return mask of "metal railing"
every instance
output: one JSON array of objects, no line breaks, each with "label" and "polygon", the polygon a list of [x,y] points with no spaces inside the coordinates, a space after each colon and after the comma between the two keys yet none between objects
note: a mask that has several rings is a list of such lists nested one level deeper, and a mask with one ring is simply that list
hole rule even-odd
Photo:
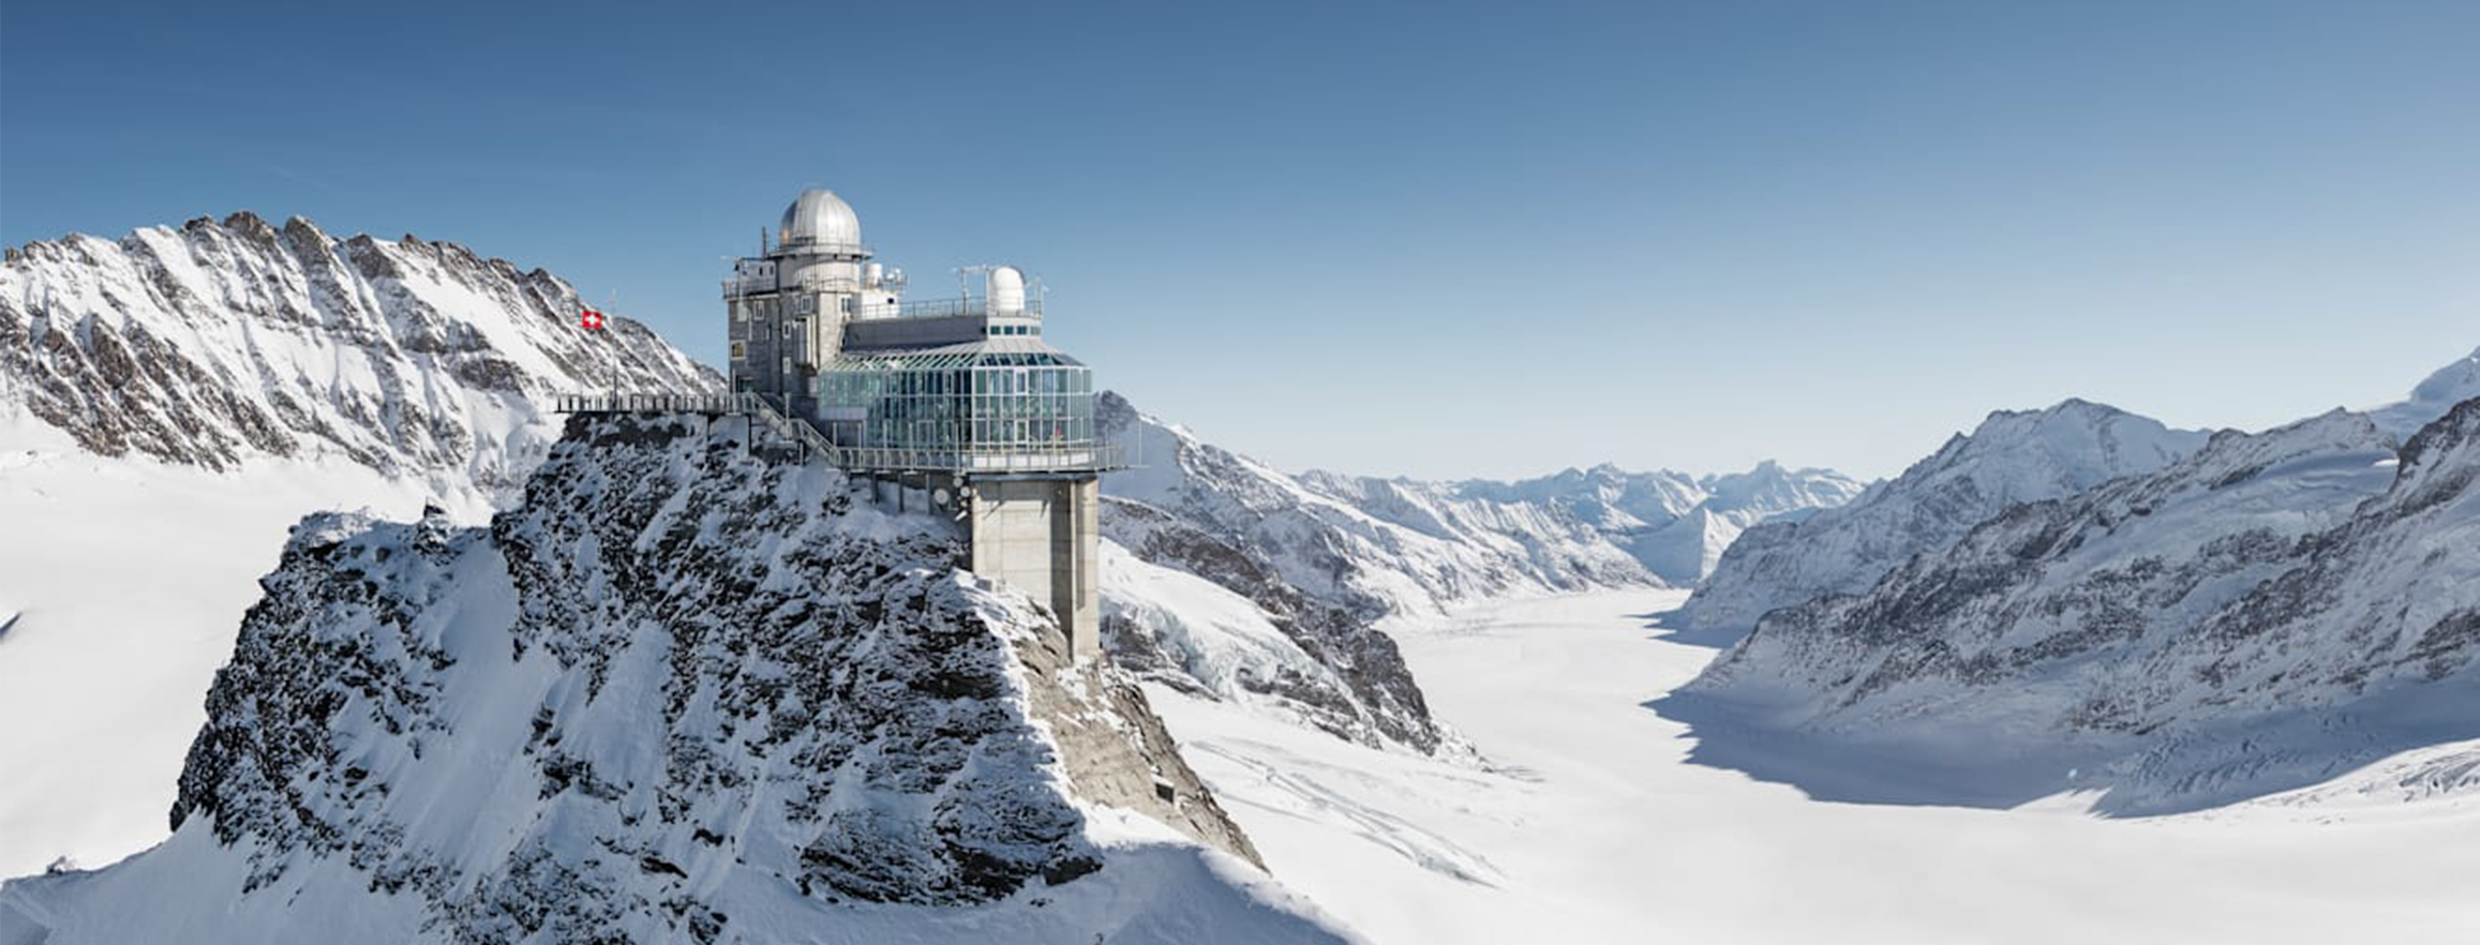
[{"label": "metal railing", "polygon": [[769,427],[773,432],[804,450],[804,459],[811,455],[822,456],[834,465],[847,466],[843,448],[831,442],[811,424],[789,418],[762,394],[746,392],[714,395],[632,394],[556,395],[553,399],[553,413],[697,413],[717,415],[745,415]]},{"label": "metal railing", "polygon": [[751,393],[741,394],[755,406],[748,413],[766,423],[769,427],[802,447],[804,461],[810,456],[823,456],[830,464],[845,468],[852,468],[843,448],[831,442],[810,423],[790,418],[762,395]]},{"label": "metal railing", "polygon": [[833,443],[810,422],[789,416],[764,394],[746,392],[714,395],[637,394],[555,395],[552,410],[561,413],[694,413],[749,416],[803,450],[803,459],[817,455],[837,467],[856,472],[911,472],[924,471],[962,473],[1055,472],[1098,472],[1129,467],[1123,449],[1115,444],[1090,442],[925,448],[869,446],[853,447]]},{"label": "metal railing", "polygon": [[725,414],[745,412],[750,409],[747,402],[756,395],[744,394],[684,395],[676,394],[564,394],[554,396],[553,412],[563,413],[642,412],[679,412]]},{"label": "metal railing", "polygon": [[866,471],[930,471],[964,473],[1056,472],[1102,471],[1125,468],[1124,452],[1114,444],[1088,443],[1051,446],[1000,446],[956,448],[842,447],[845,468]]},{"label": "metal railing", "polygon": [[[860,280],[850,277],[807,273],[791,288],[806,292],[823,292],[828,291],[855,294],[864,291],[865,287]],[[767,272],[762,274],[738,275],[721,281],[727,297],[777,291],[779,279],[775,273]]]},{"label": "metal railing", "polygon": [[[988,313],[988,299],[979,297],[911,301],[902,303],[898,311],[899,317],[918,318],[980,316]],[[1021,317],[1042,318],[1042,299],[1028,298]]]},{"label": "metal railing", "polygon": [[[895,318],[925,318],[979,316],[989,314],[987,297],[961,297],[900,302],[896,307]],[[764,275],[738,276],[722,280],[723,295],[727,298],[778,291],[778,277],[769,273]],[[836,292],[856,295],[865,291],[865,286],[853,278],[812,274],[804,277],[794,289],[804,292]],[[1019,317],[1038,319],[1043,318],[1043,299],[1027,298]]]}]

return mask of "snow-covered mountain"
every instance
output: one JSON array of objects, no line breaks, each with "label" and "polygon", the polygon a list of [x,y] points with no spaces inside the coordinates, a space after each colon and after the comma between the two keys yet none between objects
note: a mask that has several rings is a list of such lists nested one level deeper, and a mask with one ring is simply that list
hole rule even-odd
[{"label": "snow-covered mountain", "polygon": [[1846,505],[1817,512],[1799,520],[1761,523],[1746,530],[1726,551],[1678,616],[1683,625],[1700,629],[1747,628],[1768,611],[1824,595],[1859,593],[1914,555],[1944,550],[1974,526],[2014,504],[2071,495],[2118,477],[2155,471],[2194,452],[2208,438],[2205,432],[2172,430],[2153,420],[2082,400],[2070,400],[2040,411],[1996,411],[1969,435],[1958,435],[1897,478],[1875,485]]},{"label": "snow-covered mountain", "polygon": [[[2480,735],[2480,472],[2480,398],[2456,404],[2401,445],[2369,415],[2339,411],[2254,435],[2225,430],[2187,459],[2076,495],[2012,506],[1944,550],[1914,557],[1864,594],[1826,596],[1772,612],[1686,691],[1751,709],[1763,725],[1818,734],[1892,758],[1932,745],[1969,746],[1934,759],[1958,783],[1986,774],[2016,799],[2052,790],[2104,790],[2103,809],[2132,813],[2191,808],[2325,781],[2398,751]],[[2480,787],[2480,781],[2430,770],[2437,791]]]},{"label": "snow-covered mountain", "polygon": [[1861,492],[1860,484],[1827,470],[1786,470],[1770,461],[1746,473],[1695,477],[1673,472],[1631,473],[1609,466],[1514,482],[1429,482],[1312,471],[1294,476],[1202,440],[1190,431],[1139,413],[1123,399],[1109,394],[1102,405],[1104,426],[1143,466],[1105,477],[1104,531],[1117,548],[1104,590],[1108,639],[1117,659],[1170,686],[1259,706],[1357,742],[1436,751],[1455,742],[1429,720],[1420,689],[1380,626],[1391,621],[1428,619],[1465,603],[1602,588],[1662,586],[1660,571],[1689,583],[1750,523],[1836,505]]},{"label": "snow-covered mountain", "polygon": [[958,571],[959,528],[933,516],[891,516],[865,504],[842,474],[743,450],[732,426],[664,418],[576,421],[515,506],[484,527],[457,528],[437,513],[409,525],[322,514],[297,528],[208,698],[210,716],[183,769],[170,841],[106,869],[18,879],[0,890],[0,929],[12,942],[406,942],[1133,941],[1316,942],[1350,938],[1251,866],[1257,854],[1189,769],[1136,687],[1105,665],[1072,663],[1057,624],[1021,592]]},{"label": "snow-covered mountain", "polygon": [[1147,678],[1192,694],[1246,704],[1270,714],[1362,744],[1402,746],[1434,753],[1452,739],[1430,716],[1425,698],[1391,637],[1375,628],[1370,614],[1304,593],[1284,580],[1263,557],[1152,506],[1107,496],[1102,515],[1105,532],[1102,597],[1106,645],[1116,661]]},{"label": "snow-covered mountain", "polygon": [[1665,582],[1682,587],[1693,586],[1709,575],[1724,552],[1746,528],[1764,520],[1795,521],[1819,509],[1842,506],[1861,494],[1865,485],[1832,470],[1809,468],[1789,470],[1769,460],[1746,472],[1693,477],[1676,471],[1632,472],[1607,464],[1585,470],[1571,469],[1550,476],[1513,482],[1469,481],[1456,484],[1455,491],[1463,497],[1555,507],[1596,528]]},{"label": "snow-covered mountain", "polygon": [[1103,589],[1109,640],[1116,658],[1168,683],[1270,707],[1357,742],[1394,742],[1428,753],[1451,741],[1429,718],[1417,684],[1378,623],[1393,618],[1427,617],[1463,602],[1655,582],[1641,566],[1583,522],[1552,506],[1463,497],[1448,486],[1314,474],[1296,478],[1139,412],[1116,394],[1104,394],[1099,408],[1101,428],[1143,465],[1104,477],[1103,533],[1130,558],[1155,567],[1121,570]]},{"label": "snow-covered mountain", "polygon": [[429,477],[442,490],[511,488],[539,461],[553,434],[537,402],[555,391],[720,392],[721,379],[632,320],[614,319],[603,332],[579,328],[580,299],[572,286],[540,269],[528,272],[449,243],[333,237],[295,216],[280,229],[247,212],[137,231],[116,242],[80,234],[12,249],[0,271],[0,411],[30,415],[102,456],[139,455],[222,470],[255,458],[341,458],[391,474]]},{"label": "snow-covered mountain", "polygon": [[1641,583],[1648,577],[1630,558],[1607,545],[1593,529],[1552,509],[1508,503],[1441,503],[1438,489],[1390,480],[1352,480],[1317,473],[1298,478],[1200,439],[1189,431],[1142,414],[1114,393],[1103,397],[1098,422],[1143,465],[1105,478],[1104,493],[1153,507],[1265,555],[1275,572],[1305,593],[1373,614],[1434,614],[1459,601]]},{"label": "snow-covered mountain", "polygon": [[2455,404],[2480,395],[2480,348],[2472,353],[2435,371],[2416,386],[2406,400],[2371,410],[2370,415],[2379,427],[2400,439],[2406,439],[2421,427],[2445,413]]},{"label": "snow-covered mountain", "polygon": [[299,217],[279,227],[243,213],[135,232],[117,241],[77,235],[9,250],[0,270],[0,524],[0,609],[0,720],[51,719],[46,725],[0,724],[0,769],[11,773],[0,806],[0,874],[30,871],[61,855],[104,863],[158,840],[181,750],[201,724],[200,701],[293,523],[313,510],[368,508],[407,517],[433,502],[473,522],[510,497],[559,432],[540,397],[562,391],[717,392],[720,379],[633,321],[613,318],[604,332],[581,329],[577,292],[559,278],[437,241],[331,237]]}]

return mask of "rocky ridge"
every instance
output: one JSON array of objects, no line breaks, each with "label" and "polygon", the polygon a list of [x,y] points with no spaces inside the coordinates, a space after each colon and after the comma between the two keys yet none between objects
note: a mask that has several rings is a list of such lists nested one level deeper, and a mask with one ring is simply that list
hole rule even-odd
[{"label": "rocky ridge", "polygon": [[1201,579],[1253,614],[1209,616],[1177,605],[1213,596],[1187,593],[1138,598],[1106,586],[1104,600],[1115,657],[1166,682],[1222,697],[1275,702],[1312,725],[1361,742],[1398,744],[1429,753],[1454,742],[1429,716],[1416,682],[1379,624],[1394,618],[1434,615],[1457,603],[1480,599],[1654,583],[1649,573],[1591,528],[1555,508],[1477,500],[1446,502],[1424,487],[1322,476],[1293,477],[1137,411],[1125,399],[1107,392],[1100,400],[1099,427],[1143,464],[1103,480],[1105,536],[1144,563]]},{"label": "rocky ridge", "polygon": [[581,300],[572,285],[540,269],[525,272],[452,243],[331,236],[300,216],[277,226],[243,211],[226,217],[137,230],[116,242],[82,234],[12,249],[0,271],[0,406],[59,429],[97,456],[135,455],[225,471],[257,458],[340,459],[394,475],[431,476],[443,487],[512,492],[557,435],[543,405],[552,393],[602,391],[719,393],[722,380],[634,321],[614,317],[603,332],[580,329]]},{"label": "rocky ridge", "polygon": [[[2480,735],[2466,708],[2480,691],[2480,474],[2480,398],[2458,404],[2400,446],[2370,416],[2339,411],[2255,435],[2224,431],[2189,459],[2077,495],[2016,505],[1975,528],[1946,551],[1914,557],[1865,593],[1828,595],[1773,612],[1685,691],[1754,707],[1766,723],[1864,745],[1958,743],[2082,755],[2080,779],[2036,788],[2105,788],[2102,808],[2127,814],[2186,809],[2324,781],[2398,750]],[[2005,748],[1982,753],[1967,765],[1996,768],[2024,759]]]},{"label": "rocky ridge", "polygon": [[[1214,940],[1344,940],[1306,907],[1250,875],[1256,852],[1185,765],[1140,693],[1107,666],[1071,664],[1055,621],[1024,595],[957,570],[959,536],[950,522],[877,512],[837,472],[788,462],[693,418],[575,422],[515,505],[486,528],[456,528],[437,515],[406,525],[327,513],[304,520],[209,695],[210,720],[189,753],[167,843],[106,870],[12,881],[0,895],[0,923],[46,930],[53,945],[174,934],[244,941],[317,941],[342,932],[311,919],[348,916],[357,935],[428,942],[778,941],[842,926],[865,938],[917,935],[979,941],[982,927],[1012,928],[1014,938],[1065,942],[1183,928]],[[170,868],[195,889],[176,894],[163,884]]]},{"label": "rocky ridge", "polygon": [[2072,495],[2115,478],[2158,470],[2196,451],[2208,437],[2204,432],[2172,430],[2153,420],[2082,400],[2070,400],[2040,411],[1995,411],[1969,435],[1958,435],[1895,479],[1873,486],[1845,506],[1816,512],[1800,520],[1759,523],[1738,536],[1675,619],[1696,629],[1746,629],[1770,610],[1825,595],[1860,593],[1915,555],[1943,551],[1973,527],[2015,504]]}]

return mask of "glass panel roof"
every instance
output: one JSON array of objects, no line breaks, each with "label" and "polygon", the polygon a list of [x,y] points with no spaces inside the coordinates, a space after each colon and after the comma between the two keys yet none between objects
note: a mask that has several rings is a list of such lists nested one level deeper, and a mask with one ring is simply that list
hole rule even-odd
[{"label": "glass panel roof", "polygon": [[836,359],[821,367],[821,373],[840,372],[903,370],[934,370],[993,367],[1081,366],[1081,362],[1030,337],[992,338],[992,339],[934,348],[898,351],[853,353]]}]

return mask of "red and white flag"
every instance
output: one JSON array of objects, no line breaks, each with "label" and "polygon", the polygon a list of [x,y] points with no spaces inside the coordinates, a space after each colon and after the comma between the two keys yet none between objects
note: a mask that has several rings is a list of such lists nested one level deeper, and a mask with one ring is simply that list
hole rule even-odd
[{"label": "red and white flag", "polygon": [[581,312],[581,327],[587,330],[602,330],[604,326],[604,317],[602,313],[587,308]]}]

